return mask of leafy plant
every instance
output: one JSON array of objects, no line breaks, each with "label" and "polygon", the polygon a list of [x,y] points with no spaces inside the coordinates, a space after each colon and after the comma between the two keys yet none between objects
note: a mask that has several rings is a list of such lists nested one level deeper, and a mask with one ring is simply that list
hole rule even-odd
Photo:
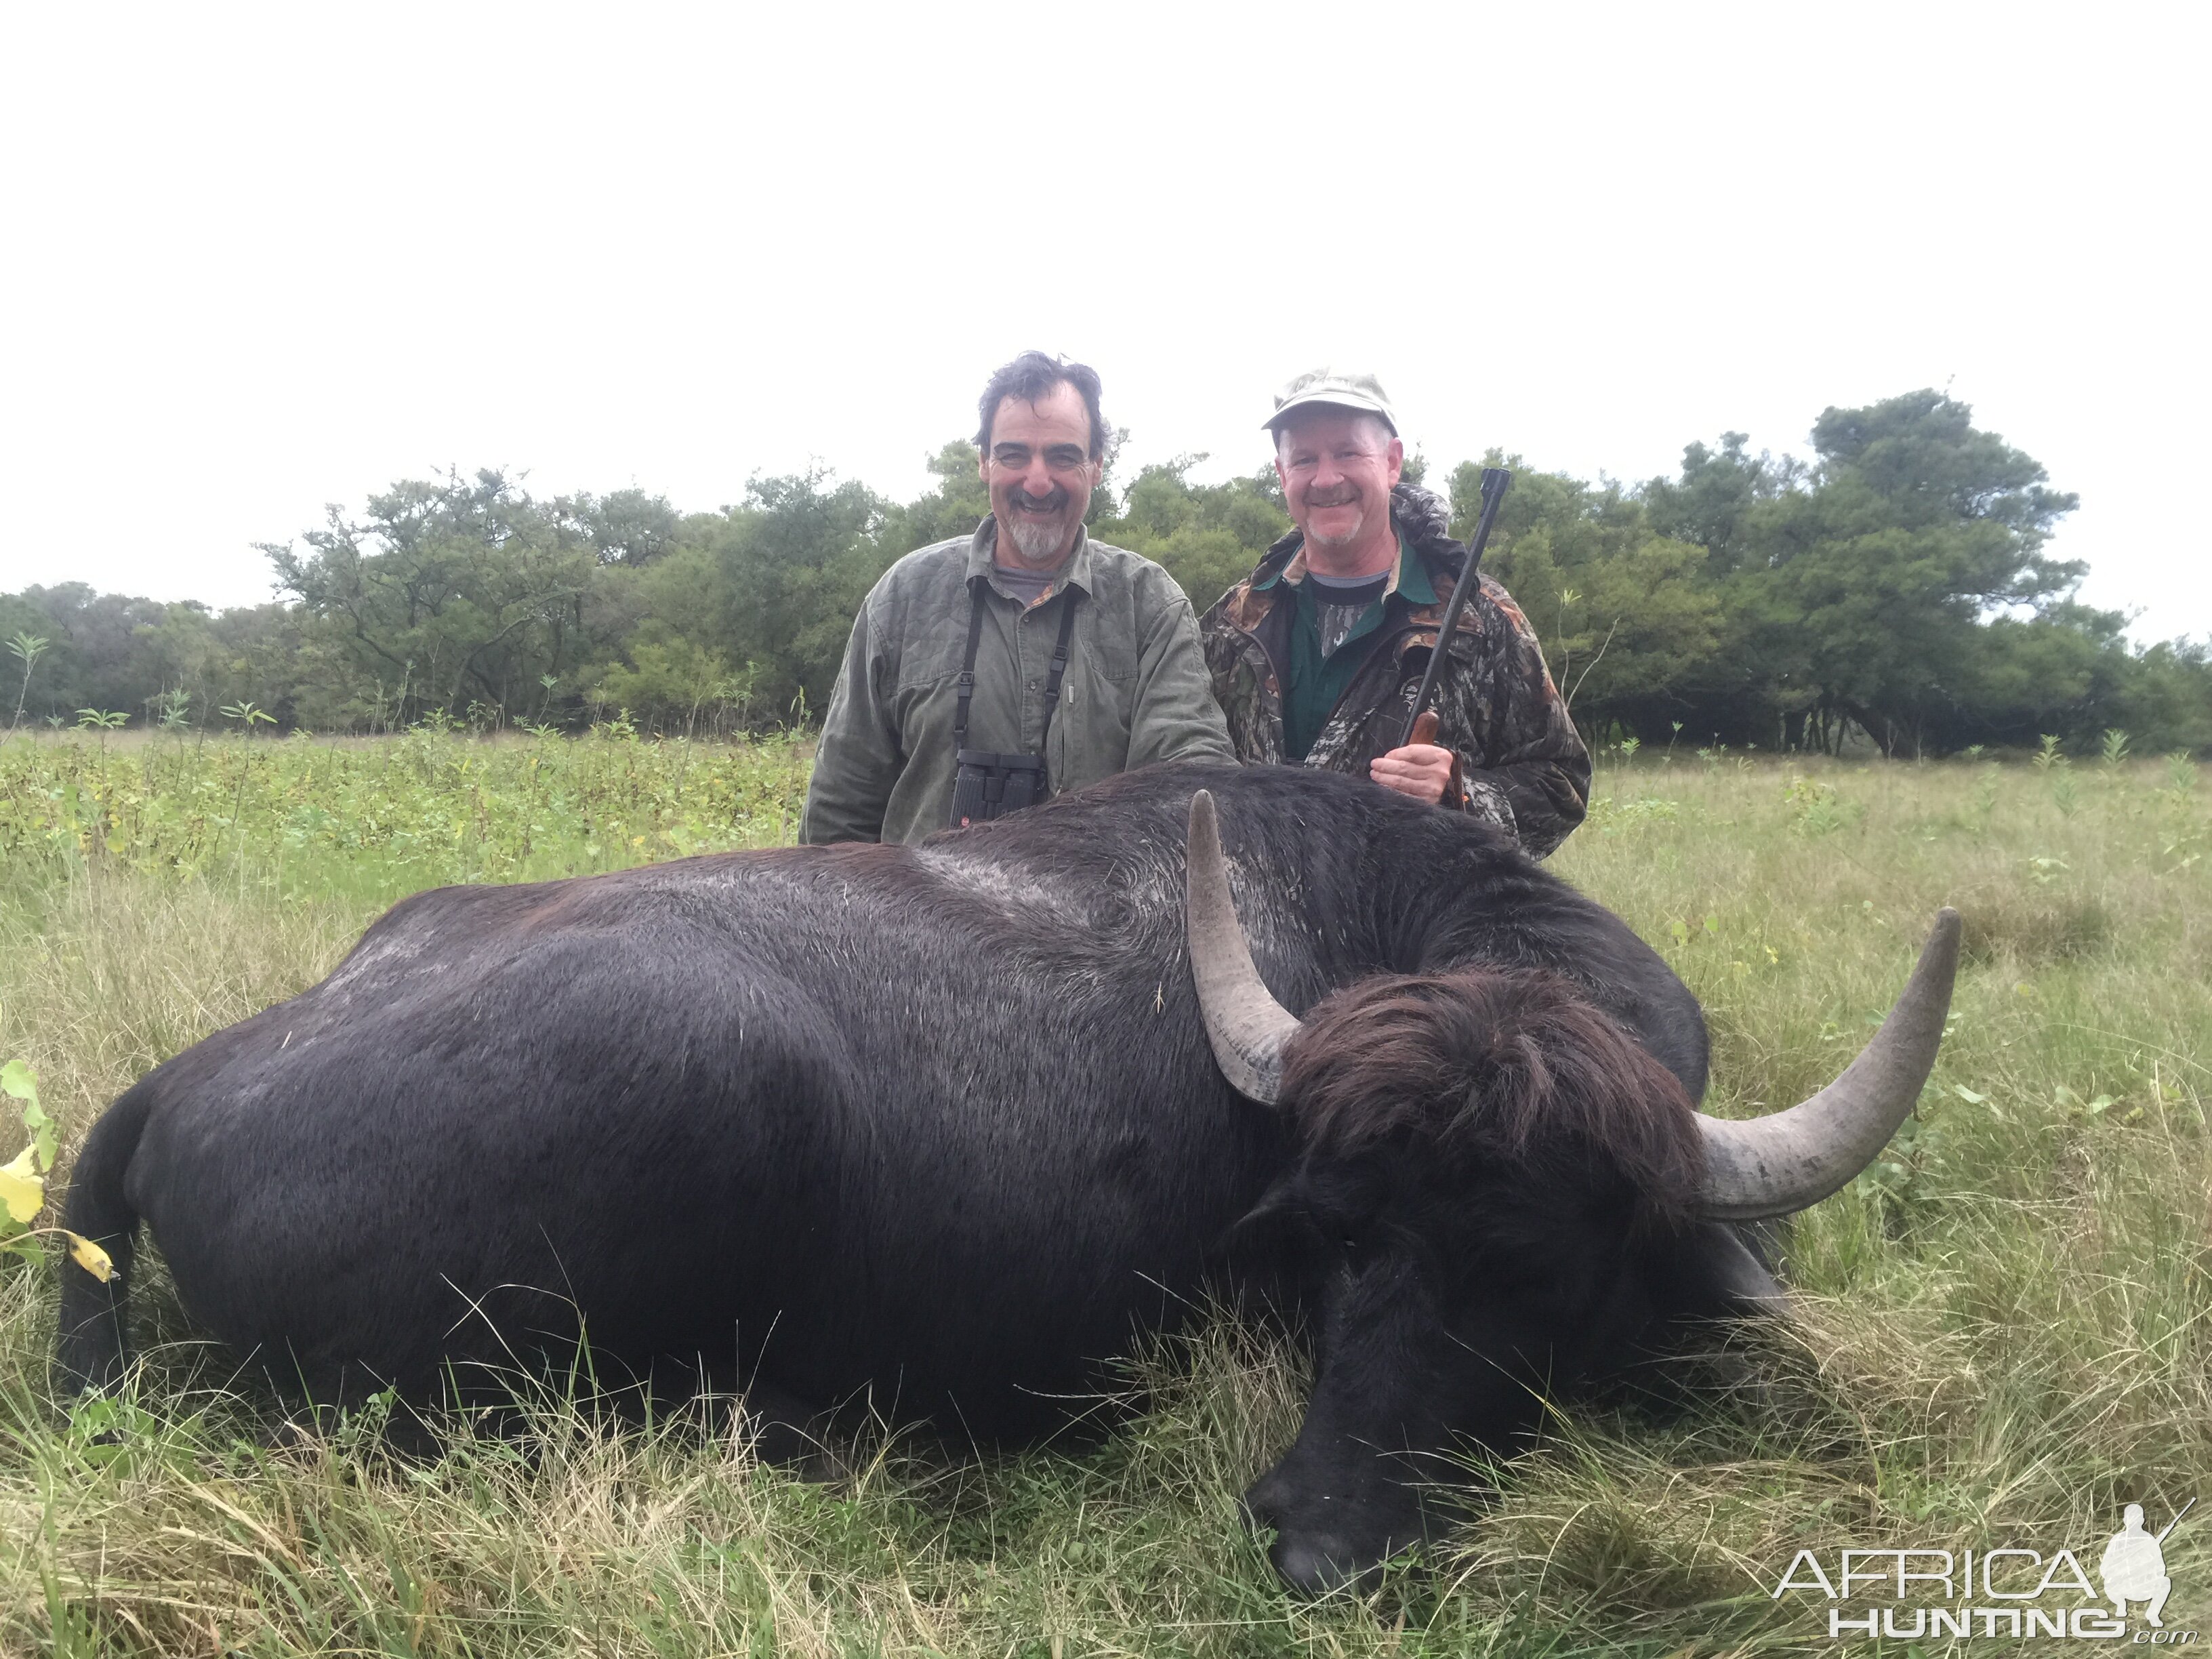
[{"label": "leafy plant", "polygon": [[2156,868],[2161,876],[2176,874],[2197,864],[2206,850],[2208,831],[2200,817],[2191,810],[2197,775],[2197,763],[2187,753],[2175,752],[2166,757],[2166,786],[2160,793],[2164,823]]},{"label": "leafy plant", "polygon": [[56,1125],[40,1105],[35,1072],[20,1058],[0,1066],[0,1093],[21,1103],[20,1120],[31,1139],[17,1157],[0,1170],[0,1254],[13,1255],[42,1266],[47,1259],[40,1238],[53,1236],[67,1240],[70,1256],[103,1282],[112,1276],[112,1264],[106,1252],[94,1243],[59,1226],[32,1226],[45,1205],[45,1182],[58,1154]]},{"label": "leafy plant", "polygon": [[1793,829],[1801,835],[1814,836],[1826,836],[1842,827],[1847,819],[1836,785],[1801,774],[1791,776],[1784,792],[1784,800],[1796,810]]},{"label": "leafy plant", "polygon": [[2078,789],[2069,774],[2070,760],[2061,750],[2059,737],[2047,733],[2041,736],[2039,751],[2032,757],[2032,763],[2049,781],[2053,802],[2062,815],[2070,817],[2079,805]]},{"label": "leafy plant", "polygon": [[48,648],[50,642],[47,639],[30,635],[27,630],[20,630],[7,641],[8,651],[20,661],[22,669],[18,699],[10,726],[12,732],[21,721],[32,673],[37,662]]}]

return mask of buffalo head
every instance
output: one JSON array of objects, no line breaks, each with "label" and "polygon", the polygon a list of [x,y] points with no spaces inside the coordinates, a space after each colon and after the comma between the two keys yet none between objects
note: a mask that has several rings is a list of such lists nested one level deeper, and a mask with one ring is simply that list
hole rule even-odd
[{"label": "buffalo head", "polygon": [[1192,802],[1188,859],[1188,928],[1194,975],[1217,1062],[1239,1091],[1290,1114],[1297,1149],[1293,1164],[1246,1222],[1297,1242],[1306,1263],[1316,1375],[1306,1418],[1291,1450],[1246,1494],[1251,1514],[1276,1532],[1273,1564],[1295,1587],[1316,1591],[1358,1577],[1422,1536],[1469,1443],[1503,1455],[1525,1442],[1547,1390],[1616,1364],[1667,1319],[1736,1309],[1777,1293],[1725,1223],[1786,1215],[1833,1193],[1870,1162],[1910,1110],[1936,1058],[1956,965],[1959,919],[1945,909],[1901,998],[1869,1047],[1836,1082],[1800,1106],[1747,1123],[1703,1116],[1674,1076],[1564,977],[1531,969],[1371,976],[1323,1000],[1302,1021],[1280,1006],[1259,978],[1234,911],[1211,799],[1201,792]]}]

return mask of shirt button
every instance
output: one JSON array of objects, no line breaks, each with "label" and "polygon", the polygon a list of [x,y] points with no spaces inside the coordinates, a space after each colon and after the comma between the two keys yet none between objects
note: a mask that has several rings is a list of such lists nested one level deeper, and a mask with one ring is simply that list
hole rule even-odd
[{"label": "shirt button", "polygon": [[1037,688],[1037,682],[1034,679],[1030,679],[1027,684],[1027,689],[1034,692]]}]

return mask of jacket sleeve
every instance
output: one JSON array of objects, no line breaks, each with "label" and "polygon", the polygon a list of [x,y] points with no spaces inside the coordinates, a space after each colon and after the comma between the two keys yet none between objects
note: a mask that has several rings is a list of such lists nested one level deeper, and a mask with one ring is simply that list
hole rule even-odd
[{"label": "jacket sleeve", "polygon": [[1544,662],[1534,633],[1509,595],[1486,579],[1482,596],[1486,647],[1474,663],[1449,675],[1453,696],[1462,704],[1453,727],[1484,733],[1481,754],[1463,757],[1466,810],[1513,830],[1530,854],[1541,859],[1555,850],[1586,815],[1592,764]]},{"label": "jacket sleeve", "polygon": [[873,594],[860,608],[826,713],[798,837],[802,844],[880,841],[887,804],[902,770],[904,758],[890,709],[887,670],[876,642]]},{"label": "jacket sleeve", "polygon": [[1138,678],[1131,720],[1127,765],[1132,769],[1158,761],[1188,760],[1237,761],[1221,708],[1216,701],[1198,629],[1188,600],[1163,570],[1155,578],[1168,592],[1139,644]]}]

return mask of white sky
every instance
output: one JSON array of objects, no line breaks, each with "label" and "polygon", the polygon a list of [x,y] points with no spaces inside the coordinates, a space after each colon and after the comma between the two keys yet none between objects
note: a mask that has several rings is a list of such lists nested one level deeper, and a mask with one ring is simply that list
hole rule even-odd
[{"label": "white sky", "polygon": [[1756,447],[1798,450],[1820,410],[1943,384],[2083,500],[2052,551],[2090,562],[2089,600],[2140,611],[2136,638],[2212,633],[2212,568],[2199,471],[2208,442],[2206,7],[1907,6],[1099,7],[8,7],[0,26],[0,590],[57,580],[226,605],[269,597],[258,540],[283,540],[399,477],[503,465],[541,493],[641,486],[692,509],[738,500],[749,475],[822,461],[900,496],[923,485],[922,457],[967,429],[988,369],[1033,344],[1094,363],[1132,463],[1206,450],[1215,475],[1262,465],[1268,392],[1319,362],[1372,365],[1394,392],[1410,440],[1443,463],[1500,443],[1541,467],[1634,479],[1674,469],[1686,441],[1744,429]]}]

